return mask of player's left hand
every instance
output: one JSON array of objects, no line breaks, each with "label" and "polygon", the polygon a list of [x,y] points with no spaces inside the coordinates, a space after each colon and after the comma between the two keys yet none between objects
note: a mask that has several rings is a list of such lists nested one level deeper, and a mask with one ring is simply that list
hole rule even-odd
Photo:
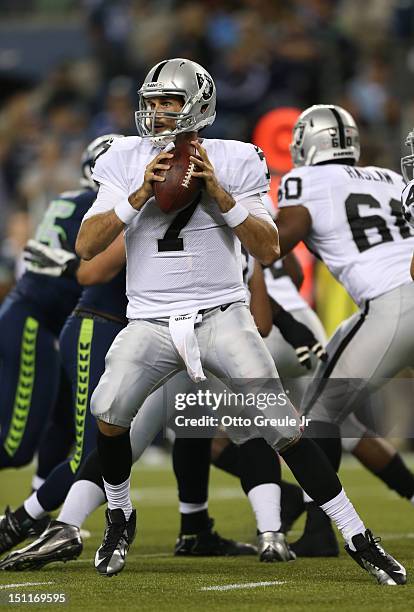
[{"label": "player's left hand", "polygon": [[328,360],[328,354],[322,345],[307,326],[301,323],[290,314],[282,309],[279,312],[275,318],[274,316],[274,321],[284,338],[295,350],[299,363],[310,370],[312,366],[311,357],[312,352],[318,359],[324,362]]},{"label": "player's left hand", "polygon": [[216,177],[214,168],[208,157],[206,150],[201,145],[198,141],[191,141],[191,143],[196,149],[199,157],[190,156],[190,160],[196,165],[197,169],[193,169],[192,176],[204,179],[206,191],[211,197],[215,199],[217,195],[223,189],[218,182]]},{"label": "player's left hand", "polygon": [[26,270],[38,274],[55,277],[74,277],[81,261],[73,251],[63,248],[53,248],[31,238],[27,243],[23,251],[23,257],[25,264]]}]

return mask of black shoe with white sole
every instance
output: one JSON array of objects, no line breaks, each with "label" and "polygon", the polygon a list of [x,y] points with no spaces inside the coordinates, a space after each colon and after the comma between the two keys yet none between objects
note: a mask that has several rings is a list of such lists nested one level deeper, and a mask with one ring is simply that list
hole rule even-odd
[{"label": "black shoe with white sole", "polygon": [[116,509],[112,510],[106,509],[106,515],[107,527],[106,527],[102,544],[97,551],[95,557],[95,567],[98,573],[103,576],[112,576],[117,574],[122,571],[125,565],[125,561],[128,550],[135,537],[136,527],[136,512],[134,509],[127,521],[122,509]]},{"label": "black shoe with white sole", "polygon": [[366,530],[364,534],[358,534],[352,538],[352,542],[356,550],[354,551],[347,545],[344,547],[347,552],[359,565],[376,579],[379,584],[384,585],[404,585],[406,582],[406,569],[379,545],[380,538],[375,538],[370,530]]}]

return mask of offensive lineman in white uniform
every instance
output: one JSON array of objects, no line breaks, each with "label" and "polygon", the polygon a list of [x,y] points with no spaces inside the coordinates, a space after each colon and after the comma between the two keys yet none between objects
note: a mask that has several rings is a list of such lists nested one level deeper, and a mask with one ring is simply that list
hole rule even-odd
[{"label": "offensive lineman in white uniform", "polygon": [[411,335],[406,332],[414,325],[414,289],[407,264],[414,247],[414,235],[401,214],[399,198],[404,185],[402,177],[391,170],[374,167],[356,167],[359,157],[359,138],[357,126],[349,113],[338,106],[318,105],[303,111],[295,126],[291,151],[295,168],[284,177],[281,184],[278,224],[282,254],[287,254],[301,239],[321,259],[362,310],[340,325],[327,346],[329,361],[319,365],[304,397],[302,408],[312,421],[307,433],[313,436],[326,453],[333,467],[339,468],[341,449],[339,427],[348,415],[367,399],[370,391],[377,389],[404,368],[414,364],[414,348]]},{"label": "offensive lineman in white uniform", "polygon": [[[389,442],[373,432],[357,418],[352,412],[340,425],[342,449],[352,454],[370,471],[399,495],[414,504],[414,476],[398,453]],[[304,494],[305,506],[298,499],[298,492],[282,483],[282,512],[288,524],[300,514],[301,508],[307,512],[307,518],[304,535],[296,542],[291,544],[291,548],[298,557],[309,556],[336,556],[339,552],[335,534],[328,517]],[[290,314],[309,329],[322,346],[326,346],[327,340],[321,321],[300,294],[294,280],[300,286],[300,266],[289,259],[295,256],[291,253],[265,270],[265,277],[268,293]],[[273,326],[271,334],[264,339],[273,357],[284,386],[296,393],[294,403],[298,395],[301,399],[312,372],[305,370],[293,348],[283,337],[277,327]],[[308,349],[308,363],[314,371],[318,364],[317,360],[310,361],[310,347],[314,346],[306,339],[307,333],[297,329],[298,340],[302,335],[303,340],[296,343]],[[228,452],[226,458],[228,463],[230,457]]]},{"label": "offensive lineman in white uniform", "polygon": [[[228,377],[232,391],[245,391],[249,380],[249,392],[282,390],[277,379],[277,371],[248,311],[241,277],[240,243],[263,264],[271,264],[279,255],[277,232],[262,203],[262,193],[268,190],[267,172],[260,153],[251,145],[233,141],[205,140],[195,145],[199,156],[190,158],[196,168],[192,175],[203,178],[205,186],[201,200],[171,218],[160,211],[154,203],[152,183],[164,179],[155,172],[169,169],[168,161],[173,156],[165,151],[157,155],[157,146],[169,144],[180,131],[196,131],[212,123],[215,116],[215,86],[209,74],[199,65],[184,59],[162,61],[149,72],[140,91],[140,109],[135,115],[140,136],[122,139],[97,161],[93,177],[101,185],[96,202],[86,215],[77,240],[77,252],[83,259],[90,259],[103,250],[124,230],[127,253],[127,287],[129,324],[118,336],[107,355],[105,372],[92,398],[92,411],[99,421],[98,449],[108,503],[107,524],[103,543],[95,556],[95,566],[101,575],[111,575],[123,570],[127,551],[135,533],[135,516],[129,496],[131,449],[128,429],[135,414],[151,390],[177,371],[185,368],[194,381],[204,380],[203,366],[215,375]],[[297,414],[288,400],[285,407],[266,405],[266,416],[287,417],[283,427],[240,428],[239,443],[261,436],[281,454],[302,486],[334,520],[345,537],[349,554],[382,584],[401,584],[405,582],[405,569],[380,549],[347,498],[339,482],[311,441],[301,438]],[[244,406],[244,415],[255,416],[257,408]]]}]

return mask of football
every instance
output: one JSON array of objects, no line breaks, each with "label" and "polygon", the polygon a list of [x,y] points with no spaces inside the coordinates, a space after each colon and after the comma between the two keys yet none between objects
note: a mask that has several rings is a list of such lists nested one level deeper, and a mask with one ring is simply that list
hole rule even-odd
[{"label": "football", "polygon": [[196,156],[196,149],[190,142],[198,137],[196,132],[186,132],[176,136],[174,149],[170,152],[174,153],[174,157],[164,162],[170,164],[170,170],[162,172],[165,174],[165,181],[153,183],[154,194],[157,204],[162,211],[166,213],[170,213],[178,211],[190,205],[197,197],[202,189],[203,183],[202,179],[196,177],[192,177],[191,174],[195,166],[190,160],[191,155]]}]

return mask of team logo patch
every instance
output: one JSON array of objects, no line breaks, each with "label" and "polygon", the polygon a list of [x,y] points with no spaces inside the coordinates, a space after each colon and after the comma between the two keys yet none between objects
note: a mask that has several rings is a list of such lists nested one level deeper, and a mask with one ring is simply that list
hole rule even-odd
[{"label": "team logo patch", "polygon": [[202,89],[200,88],[204,85],[205,81],[207,84],[204,89],[202,97],[206,101],[210,99],[213,93],[213,83],[211,79],[206,75],[203,75],[199,73],[196,73],[199,88]]},{"label": "team logo patch", "polygon": [[294,137],[294,141],[296,146],[300,146],[302,142],[304,134],[305,128],[305,124],[303,123],[299,123],[295,128]]}]

